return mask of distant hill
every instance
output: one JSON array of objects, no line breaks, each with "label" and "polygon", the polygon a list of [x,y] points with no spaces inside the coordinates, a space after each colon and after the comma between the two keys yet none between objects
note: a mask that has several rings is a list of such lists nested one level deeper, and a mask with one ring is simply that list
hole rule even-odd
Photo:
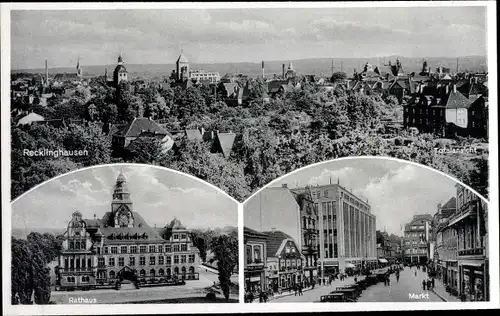
[{"label": "distant hill", "polygon": [[[355,68],[359,73],[366,62],[384,68],[384,58],[386,64],[390,61],[394,64],[397,57],[401,61],[403,68],[406,73],[417,72],[421,71],[423,58],[411,58],[400,56],[391,56],[383,58],[342,58],[323,58],[292,60],[293,65],[298,74],[312,74],[329,76],[332,72],[332,59],[334,67],[333,72],[340,71],[342,62],[343,71],[351,75]],[[190,65],[191,69],[202,69],[206,71],[218,71],[222,76],[227,73],[239,73],[251,76],[258,76],[262,74],[261,65],[261,61],[254,63],[245,62],[243,63],[216,63],[212,64],[194,63]],[[125,64],[131,78],[159,79],[164,77],[168,77],[175,68],[175,63],[170,64]],[[481,72],[487,70],[487,60],[485,56],[465,56],[459,58],[459,71],[476,71]],[[456,67],[457,59],[449,57],[432,57],[426,59],[432,70],[439,66],[450,68],[452,72],[456,72]],[[106,68],[108,71],[108,76],[111,76],[116,65],[106,65],[88,66],[82,65],[84,76],[103,76]],[[282,63],[287,68],[290,61],[285,60],[283,61],[264,61],[266,77],[272,77],[273,74],[281,74]],[[66,67],[64,68],[49,68],[49,75],[52,76],[57,73],[75,73],[75,67]],[[37,69],[24,69],[12,70],[12,73],[44,73],[44,68]]]}]

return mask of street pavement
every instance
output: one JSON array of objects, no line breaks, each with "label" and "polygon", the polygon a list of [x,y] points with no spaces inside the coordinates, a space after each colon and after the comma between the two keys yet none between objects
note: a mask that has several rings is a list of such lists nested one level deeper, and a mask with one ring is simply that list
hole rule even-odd
[{"label": "street pavement", "polygon": [[[390,275],[390,285],[385,287],[384,282],[380,282],[367,288],[361,295],[358,300],[358,302],[442,302],[442,299],[432,291],[426,290],[424,292],[422,285],[422,281],[427,278],[427,273],[413,268],[406,267],[403,271],[400,272],[400,278],[398,283],[395,273]],[[411,293],[417,295],[410,298]],[[415,271],[417,271],[417,275],[415,277]]]},{"label": "street pavement", "polygon": [[[51,300],[58,304],[71,304],[70,299],[74,302],[80,298],[99,304],[127,303],[132,302],[172,299],[203,298],[208,292],[205,288],[213,285],[215,281],[218,284],[218,274],[211,271],[207,271],[200,265],[199,274],[199,280],[194,280],[186,281],[186,285],[173,286],[151,287],[145,287],[140,289],[122,290],[104,289],[100,290],[80,291],[62,291],[60,292],[52,291],[51,296]],[[230,278],[234,283],[238,283],[238,276],[234,275]],[[230,299],[238,299],[238,294],[235,293],[230,295]],[[219,294],[218,297],[224,297]]]},{"label": "street pavement", "polygon": [[[395,274],[391,274],[390,279],[390,286],[385,286],[382,281],[365,289],[357,301],[360,302],[442,302],[443,300],[437,295],[433,291],[423,290],[422,285],[422,280],[427,278],[427,273],[417,269],[417,276],[415,276],[415,268],[410,269],[408,267],[399,273],[401,275],[398,283]],[[283,296],[269,300],[268,303],[295,302],[319,302],[321,296],[328,294],[336,289],[336,287],[353,284],[355,278],[349,277],[343,281],[337,280],[333,282],[331,286],[317,286],[312,290],[304,290],[302,296],[295,296],[293,290],[290,295]],[[418,298],[410,298],[410,294],[415,294]],[[257,298],[254,302],[258,302]]]},{"label": "street pavement", "polygon": [[[322,295],[326,295],[333,291],[338,287],[346,285],[354,284],[354,277],[347,277],[344,281],[337,280],[333,281],[331,285],[322,285],[320,286],[316,285],[314,289],[303,289],[303,295],[299,296],[295,296],[293,290],[290,295],[286,295],[269,300],[268,302],[272,303],[293,302],[319,302]],[[258,298],[253,302],[259,302]]]}]

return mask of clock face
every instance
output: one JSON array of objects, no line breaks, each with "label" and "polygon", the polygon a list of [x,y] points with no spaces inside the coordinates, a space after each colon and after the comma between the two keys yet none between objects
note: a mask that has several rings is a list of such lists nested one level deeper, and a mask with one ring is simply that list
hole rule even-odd
[{"label": "clock face", "polygon": [[128,226],[129,220],[129,218],[127,214],[125,213],[120,213],[118,220],[119,225],[122,226]]}]

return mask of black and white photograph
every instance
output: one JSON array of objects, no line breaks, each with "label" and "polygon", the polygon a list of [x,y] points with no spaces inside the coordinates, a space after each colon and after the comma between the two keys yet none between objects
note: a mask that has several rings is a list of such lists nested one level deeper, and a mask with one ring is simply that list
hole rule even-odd
[{"label": "black and white photograph", "polygon": [[252,313],[475,309],[500,308],[498,229],[498,125],[496,9],[495,1],[290,1],[286,2],[40,2],[0,3],[2,240],[3,313],[9,315],[86,314],[142,314]]},{"label": "black and white photograph", "polygon": [[11,294],[12,304],[73,304],[234,303],[238,302],[238,257],[237,202],[222,192],[197,179],[167,169],[150,166],[125,164],[90,168],[68,174],[45,183],[20,197],[12,203],[12,255]]},{"label": "black and white photograph", "polygon": [[447,176],[425,167],[400,160],[381,158],[348,158],[321,163],[302,169],[280,178],[258,192],[244,203],[244,271],[245,303],[322,302],[414,302],[419,304],[433,302],[467,302],[490,301],[489,287],[488,204],[482,196]]},{"label": "black and white photograph", "polygon": [[416,162],[444,171],[488,197],[489,117],[487,34],[487,6],[478,2],[477,6],[343,7],[289,8],[263,4],[261,8],[214,8],[170,9],[167,3],[163,9],[63,10],[11,10],[10,110],[12,139],[11,194],[13,199],[38,184],[60,174],[86,166],[122,162],[154,164],[188,173],[215,185],[241,201],[274,179],[306,165],[340,157],[355,156],[388,156]]}]

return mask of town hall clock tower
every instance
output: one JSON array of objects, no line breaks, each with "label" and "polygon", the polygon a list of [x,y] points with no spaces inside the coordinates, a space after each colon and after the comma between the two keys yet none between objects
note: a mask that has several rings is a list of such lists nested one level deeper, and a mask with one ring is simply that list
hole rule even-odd
[{"label": "town hall clock tower", "polygon": [[111,209],[114,227],[134,227],[133,204],[130,198],[130,191],[129,191],[126,179],[121,171],[117,178],[112,198]]}]

